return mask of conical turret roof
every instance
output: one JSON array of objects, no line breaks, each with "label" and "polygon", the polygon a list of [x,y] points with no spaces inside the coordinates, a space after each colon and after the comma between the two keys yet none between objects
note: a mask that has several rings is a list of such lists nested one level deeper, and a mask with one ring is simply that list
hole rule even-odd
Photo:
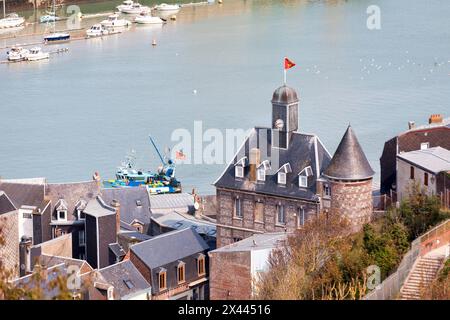
[{"label": "conical turret roof", "polygon": [[374,173],[363,151],[351,126],[349,125],[327,169],[324,171],[324,175],[329,178],[344,180],[358,180],[371,178],[374,174]]}]

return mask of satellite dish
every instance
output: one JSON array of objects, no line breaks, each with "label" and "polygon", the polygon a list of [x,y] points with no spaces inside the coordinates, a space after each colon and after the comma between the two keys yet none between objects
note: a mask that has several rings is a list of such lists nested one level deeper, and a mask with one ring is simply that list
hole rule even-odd
[{"label": "satellite dish", "polygon": [[279,119],[275,121],[275,128],[278,128],[276,129],[281,130],[284,126],[284,121],[281,119]]}]

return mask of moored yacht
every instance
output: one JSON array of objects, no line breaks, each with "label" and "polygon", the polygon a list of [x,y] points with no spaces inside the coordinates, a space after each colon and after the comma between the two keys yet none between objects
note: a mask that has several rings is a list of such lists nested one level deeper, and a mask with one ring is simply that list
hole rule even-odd
[{"label": "moored yacht", "polygon": [[40,17],[40,23],[42,23],[55,22],[61,20],[61,18],[56,16],[57,15],[45,15]]},{"label": "moored yacht", "polygon": [[104,27],[104,26],[100,24],[96,24],[86,31],[86,36],[89,37],[96,37],[105,35],[109,34],[109,30]]},{"label": "moored yacht", "polygon": [[139,24],[162,24],[165,22],[159,17],[153,16],[149,13],[142,13],[134,19],[135,22]]},{"label": "moored yacht", "polygon": [[13,46],[10,51],[7,52],[8,60],[11,61],[15,62],[25,60],[26,55],[29,53],[29,50],[19,47]]},{"label": "moored yacht", "polygon": [[159,11],[177,11],[181,9],[181,6],[177,4],[169,4],[163,3],[154,7],[156,8],[155,9]]},{"label": "moored yacht", "polygon": [[123,9],[131,7],[134,3],[132,0],[126,0],[124,1],[123,1],[121,5],[117,6],[116,9],[120,12],[122,12]]},{"label": "moored yacht", "polygon": [[123,13],[128,14],[139,14],[143,12],[147,12],[150,11],[150,8],[146,6],[144,6],[136,2],[129,7],[122,8],[120,11]]},{"label": "moored yacht", "polygon": [[130,25],[131,23],[131,22],[125,19],[119,19],[119,15],[118,14],[115,14],[108,16],[108,19],[101,21],[101,23],[100,24],[105,27],[125,27]]},{"label": "moored yacht", "polygon": [[49,58],[49,53],[47,52],[43,52],[41,48],[39,47],[33,47],[35,48],[31,48],[27,54],[25,55],[25,59],[29,61],[35,61],[47,59]]},{"label": "moored yacht", "polygon": [[19,17],[16,13],[12,13],[8,15],[7,15],[2,19],[0,19],[0,29],[7,28],[12,28],[21,26],[24,24],[25,20],[23,17]]},{"label": "moored yacht", "polygon": [[70,41],[70,35],[69,33],[59,32],[54,32],[56,33],[52,33],[44,37],[44,42],[48,44],[49,43],[58,43],[63,42]]}]

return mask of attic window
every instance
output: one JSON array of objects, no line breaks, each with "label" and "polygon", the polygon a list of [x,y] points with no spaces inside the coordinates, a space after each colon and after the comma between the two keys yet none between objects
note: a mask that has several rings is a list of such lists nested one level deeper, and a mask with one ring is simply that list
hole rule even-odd
[{"label": "attic window", "polygon": [[286,184],[286,179],[287,173],[291,173],[292,171],[291,167],[289,163],[285,163],[284,165],[279,168],[278,173],[278,183],[281,184]]},{"label": "attic window", "polygon": [[129,289],[135,288],[134,287],[134,285],[132,281],[130,280],[123,280],[125,284],[128,288]]},{"label": "attic window", "polygon": [[244,169],[247,164],[247,157],[243,157],[243,158],[236,162],[235,167],[235,177],[238,178],[243,178],[244,176]]},{"label": "attic window", "polygon": [[286,173],[284,172],[278,172],[278,183],[281,184],[286,184]]},{"label": "attic window", "polygon": [[178,284],[185,282],[185,263],[181,261],[180,261],[177,267],[177,276]]},{"label": "attic window", "polygon": [[257,170],[257,180],[260,181],[265,181],[266,174],[265,171],[266,170],[262,167]]},{"label": "attic window", "polygon": [[236,166],[235,169],[235,177],[238,178],[243,178],[244,174],[244,167],[240,166]]},{"label": "attic window", "polygon": [[308,177],[313,176],[313,171],[311,167],[312,166],[306,166],[299,174],[299,187],[307,188],[308,186]]},{"label": "attic window", "polygon": [[159,281],[159,290],[161,291],[167,288],[166,279],[166,272],[165,270],[161,270],[159,273],[158,277]]}]

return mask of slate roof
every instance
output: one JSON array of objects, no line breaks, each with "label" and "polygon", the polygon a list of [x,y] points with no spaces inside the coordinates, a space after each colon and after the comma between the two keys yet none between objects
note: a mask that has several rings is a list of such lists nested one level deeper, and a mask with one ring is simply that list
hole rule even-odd
[{"label": "slate roof", "polygon": [[121,247],[119,243],[112,243],[108,245],[108,246],[111,251],[116,257],[116,258],[120,258],[126,255],[126,253],[122,247]]},{"label": "slate roof", "polygon": [[122,231],[120,234],[121,237],[123,237],[127,238],[131,240],[135,240],[142,241],[148,240],[152,238],[152,236],[138,232],[139,231]]},{"label": "slate roof", "polygon": [[112,207],[108,205],[104,202],[100,196],[97,196],[96,198],[89,201],[84,211],[84,213],[95,217],[101,217],[113,214],[115,215],[115,208]]},{"label": "slate roof", "polygon": [[422,168],[428,171],[430,171],[436,174],[443,171],[450,171],[450,151],[441,147],[428,148],[428,149],[412,151],[399,154],[398,158],[405,160]]},{"label": "slate roof", "polygon": [[106,203],[110,204],[114,199],[118,201],[120,205],[120,220],[130,225],[135,219],[145,224],[150,222],[150,203],[148,194],[146,188],[134,187],[132,188],[114,188],[102,189],[101,194],[102,198]]},{"label": "slate roof", "polygon": [[38,261],[42,266],[46,268],[50,268],[54,266],[61,265],[63,264],[66,267],[73,265],[79,267],[81,271],[82,266],[88,266],[89,270],[93,270],[86,260],[83,260],[65,257],[59,256],[55,256],[43,254],[39,256]]},{"label": "slate roof", "polygon": [[2,180],[0,183],[0,190],[6,193],[16,208],[19,208],[24,205],[29,206],[40,207],[43,202],[45,193],[45,184],[18,183],[14,182],[9,182]]},{"label": "slate roof", "polygon": [[192,194],[184,193],[172,193],[174,194],[169,194],[153,195],[149,197],[150,203],[150,209],[152,213],[156,213],[166,211],[168,210],[173,211],[175,210],[187,213],[188,212],[194,212],[194,197]]},{"label": "slate roof", "polygon": [[130,250],[151,269],[157,268],[192,255],[203,252],[209,248],[207,244],[197,232],[190,228],[169,232],[131,246]]},{"label": "slate roof", "polygon": [[151,290],[151,286],[133,264],[130,260],[126,260],[119,263],[98,270],[98,271],[106,282],[114,287],[114,294],[119,296],[121,299],[125,299],[130,298],[138,294],[150,291]]},{"label": "slate roof", "polygon": [[299,101],[296,90],[292,88],[285,85],[283,85],[275,90],[273,94],[272,101],[270,101],[274,104],[281,104],[283,105],[288,104],[295,103]]},{"label": "slate roof", "polygon": [[283,242],[287,240],[288,233],[283,232],[281,233],[274,233],[254,234],[253,236],[249,237],[237,242],[224,246],[213,251],[210,253],[221,252],[234,252],[249,251],[267,249],[272,249],[277,247],[283,244]]},{"label": "slate roof", "polygon": [[438,128],[445,128],[450,129],[450,117],[442,119],[442,122],[434,123],[430,123],[418,126],[416,126],[403,132],[400,134],[398,135],[400,136],[411,132],[418,131],[433,129]]},{"label": "slate roof", "polygon": [[212,237],[216,237],[216,226],[215,224],[197,219],[191,216],[188,216],[175,212],[164,214],[155,214],[153,219],[158,225],[171,228],[177,230],[188,228],[193,228],[200,234],[204,234]]},{"label": "slate roof", "polygon": [[[242,146],[224,172],[214,184],[216,187],[223,188],[248,191],[272,195],[303,199],[311,201],[317,201],[316,190],[316,181],[320,176],[331,160],[331,156],[316,135],[293,132],[288,149],[283,149],[273,148],[271,143],[272,135],[272,129],[259,127],[260,128],[254,128],[246,139]],[[244,169],[244,178],[235,178],[235,164],[244,157],[249,158],[249,150],[256,147],[260,149],[260,159],[261,163],[266,160],[271,161],[271,172],[266,172],[266,180],[263,182],[250,182],[248,168]],[[302,170],[311,165],[313,175],[308,177],[308,188],[299,188],[298,175]],[[288,162],[293,172],[287,173],[286,185],[282,185],[278,184],[276,171]],[[279,150],[279,160],[276,164],[276,155]]]},{"label": "slate roof", "polygon": [[350,180],[355,180],[366,179],[372,177],[374,173],[351,126],[349,125],[329,165],[325,171],[324,176],[335,179]]},{"label": "slate roof", "polygon": [[17,209],[7,195],[7,194],[0,190],[0,214],[8,213]]}]

